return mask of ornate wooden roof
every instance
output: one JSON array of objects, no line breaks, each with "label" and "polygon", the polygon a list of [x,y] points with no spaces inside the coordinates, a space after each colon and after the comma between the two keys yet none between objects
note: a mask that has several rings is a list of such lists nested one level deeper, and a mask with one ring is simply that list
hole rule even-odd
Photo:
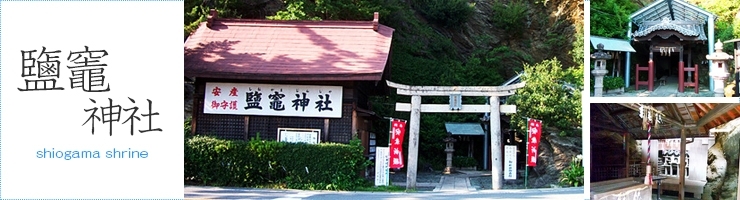
[{"label": "ornate wooden roof", "polygon": [[[638,30],[632,35],[635,37],[647,37],[643,40],[647,40],[653,37],[658,36],[667,40],[670,36],[675,35],[681,39],[686,40],[707,41],[707,33],[704,31],[708,21],[716,19],[716,15],[683,0],[658,0],[637,11],[630,16],[630,21],[638,26]],[[657,31],[664,31],[660,34],[651,34]]]},{"label": "ornate wooden roof", "polygon": [[[718,127],[740,117],[740,104],[695,103],[660,103],[656,104],[642,104],[651,106],[665,115],[664,121],[659,127],[653,129],[651,139],[680,138],[681,128],[686,128],[686,133],[687,137],[709,137],[709,130],[713,128]],[[625,133],[629,133],[636,139],[647,139],[647,131],[642,129],[642,120],[639,116],[639,110],[640,104],[630,103],[601,103],[599,104],[590,104],[591,109],[590,113],[591,117],[590,125],[592,134],[602,132]]]},{"label": "ornate wooden roof", "polygon": [[663,18],[668,17],[672,20],[681,21],[702,23],[706,23],[709,18],[716,18],[717,16],[697,6],[683,0],[657,0],[630,15],[630,20],[634,23],[639,25],[648,21],[661,21]]}]

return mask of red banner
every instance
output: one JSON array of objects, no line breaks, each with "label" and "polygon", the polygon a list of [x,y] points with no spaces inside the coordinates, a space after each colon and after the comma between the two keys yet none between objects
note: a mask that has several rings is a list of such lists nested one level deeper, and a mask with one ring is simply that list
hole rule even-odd
[{"label": "red banner", "polygon": [[390,163],[389,168],[403,168],[404,166],[403,155],[402,150],[402,146],[404,139],[406,120],[392,119],[391,122],[391,131],[390,156]]},{"label": "red banner", "polygon": [[542,127],[542,121],[533,119],[528,119],[528,129],[527,162],[527,166],[536,166],[537,159],[538,155],[538,149]]}]

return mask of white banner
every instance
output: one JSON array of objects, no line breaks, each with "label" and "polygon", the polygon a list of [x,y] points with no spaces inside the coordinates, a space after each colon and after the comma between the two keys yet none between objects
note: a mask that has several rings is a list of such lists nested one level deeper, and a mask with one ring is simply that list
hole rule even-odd
[{"label": "white banner", "polygon": [[307,117],[341,118],[342,112],[342,86],[290,85],[262,84],[238,83],[206,83],[206,84],[204,103],[204,113],[216,114],[253,115],[274,116]]},{"label": "white banner", "polygon": [[320,129],[298,129],[282,128],[278,128],[278,141],[282,142],[301,143],[317,144],[321,141],[319,141]]},{"label": "white banner", "polygon": [[384,185],[382,186],[386,186],[388,185],[389,173],[389,164],[390,152],[388,147],[376,147],[375,172],[375,185],[377,186]]},{"label": "white banner", "polygon": [[517,173],[516,164],[516,152],[517,150],[515,145],[505,145],[504,160],[505,160],[504,167],[504,179],[509,180],[515,180],[516,178]]}]

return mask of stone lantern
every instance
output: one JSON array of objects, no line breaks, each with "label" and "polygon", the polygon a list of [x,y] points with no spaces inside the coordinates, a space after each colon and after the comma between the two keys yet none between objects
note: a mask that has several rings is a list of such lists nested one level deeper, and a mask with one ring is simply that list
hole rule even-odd
[{"label": "stone lantern", "polygon": [[591,59],[595,60],[595,68],[591,72],[594,76],[594,97],[601,97],[603,93],[603,77],[609,72],[606,68],[606,60],[612,59],[612,55],[603,52],[604,45],[600,43],[597,46],[597,51],[591,55]]},{"label": "stone lantern", "polygon": [[729,74],[727,70],[727,65],[726,61],[732,59],[732,56],[722,51],[723,47],[723,43],[719,40],[715,44],[715,52],[706,56],[706,58],[712,62],[716,67],[710,71],[710,76],[713,78],[715,87],[714,88],[715,97],[724,97],[724,88],[725,86],[724,81],[728,78]]},{"label": "stone lantern", "polygon": [[449,136],[443,140],[446,144],[445,152],[447,153],[446,166],[444,170],[444,174],[451,174],[453,170],[452,167],[452,157],[454,150],[454,142],[456,142],[456,138],[455,140],[451,135]]},{"label": "stone lantern", "polygon": [[724,43],[734,43],[734,47],[735,75],[735,84],[733,97],[740,97],[740,39],[735,39],[727,41]]}]

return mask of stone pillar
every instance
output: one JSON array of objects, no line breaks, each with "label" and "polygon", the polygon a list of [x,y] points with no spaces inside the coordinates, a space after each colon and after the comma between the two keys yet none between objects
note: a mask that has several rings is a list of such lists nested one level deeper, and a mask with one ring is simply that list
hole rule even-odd
[{"label": "stone pillar", "polygon": [[409,131],[410,134],[408,146],[409,151],[408,154],[407,181],[406,190],[416,190],[416,183],[418,163],[419,134],[420,126],[421,100],[421,96],[417,95],[413,95],[411,99],[411,111],[409,123],[410,124]]},{"label": "stone pillar", "polygon": [[455,139],[450,136],[449,136],[443,140],[446,144],[445,153],[446,151],[447,156],[446,163],[446,167],[444,171],[444,174],[451,174],[453,170],[452,162],[453,158],[454,146],[454,142],[456,142],[456,139]]},{"label": "stone pillar", "polygon": [[[734,44],[734,48],[735,78],[735,87],[733,88],[734,92],[733,97],[740,97],[740,39],[732,39],[734,40],[726,41],[726,43],[732,43]],[[738,16],[740,16],[740,13],[738,13]]]},{"label": "stone pillar", "polygon": [[600,43],[597,46],[597,52],[591,55],[591,59],[595,59],[594,68],[591,72],[594,76],[594,97],[601,97],[603,93],[603,80],[604,76],[609,72],[606,69],[606,60],[610,59],[613,57],[603,51],[604,45]]},{"label": "stone pillar", "polygon": [[502,189],[503,183],[503,168],[502,149],[502,145],[500,117],[500,104],[498,96],[490,96],[490,116],[491,152],[491,158],[492,166],[491,164],[492,178],[492,190],[498,190]]},{"label": "stone pillar", "polygon": [[728,78],[729,74],[727,70],[727,65],[726,61],[731,59],[733,57],[722,51],[723,46],[722,42],[719,40],[714,44],[715,48],[715,52],[706,56],[706,58],[712,62],[711,66],[710,75],[714,81],[714,89],[715,97],[724,97],[724,81]]}]

